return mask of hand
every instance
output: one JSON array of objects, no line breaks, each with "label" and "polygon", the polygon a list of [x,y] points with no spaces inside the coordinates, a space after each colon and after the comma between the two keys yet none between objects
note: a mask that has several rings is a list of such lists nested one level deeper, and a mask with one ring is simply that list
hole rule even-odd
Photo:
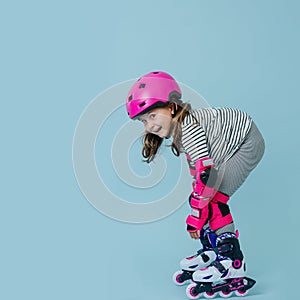
[{"label": "hand", "polygon": [[192,238],[196,240],[196,239],[200,239],[200,230],[199,230],[195,232],[189,232],[189,233],[191,237]]}]

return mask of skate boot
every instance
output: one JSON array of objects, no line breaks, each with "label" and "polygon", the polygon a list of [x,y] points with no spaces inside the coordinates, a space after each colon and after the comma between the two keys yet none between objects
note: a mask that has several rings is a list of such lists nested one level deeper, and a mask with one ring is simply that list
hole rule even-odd
[{"label": "skate boot", "polygon": [[242,296],[246,295],[249,289],[255,284],[255,280],[245,277],[246,271],[246,266],[242,252],[241,252],[238,240],[235,234],[231,233],[225,233],[215,238],[215,236],[210,236],[210,241],[217,254],[217,258],[210,266],[198,270],[194,272],[192,277],[194,282],[189,285],[186,290],[187,296],[191,299],[198,299],[202,294],[206,298],[213,298],[218,294],[222,297],[226,298],[231,296],[234,292],[236,296]]},{"label": "skate boot", "polygon": [[204,268],[208,266],[215,260],[217,256],[215,252],[212,247],[208,238],[208,233],[212,234],[210,228],[200,231],[200,241],[202,245],[202,249],[198,250],[196,254],[192,256],[185,258],[180,261],[180,266],[181,270],[176,271],[173,276],[173,280],[176,285],[183,285],[189,282],[192,278],[193,273],[200,268]]}]

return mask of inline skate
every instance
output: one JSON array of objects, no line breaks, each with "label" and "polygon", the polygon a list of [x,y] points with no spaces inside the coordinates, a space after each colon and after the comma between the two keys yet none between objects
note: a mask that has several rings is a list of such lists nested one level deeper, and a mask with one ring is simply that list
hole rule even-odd
[{"label": "inline skate", "polygon": [[192,276],[193,283],[190,284],[186,289],[187,296],[191,299],[197,299],[202,295],[206,298],[213,298],[217,295],[226,298],[230,297],[233,293],[237,296],[245,296],[250,288],[255,284],[255,280],[245,277],[246,271],[246,266],[242,252],[241,252],[238,240],[235,234],[231,233],[226,233],[217,237],[215,236],[210,236],[210,241],[217,254],[217,259],[207,267],[195,271]]},{"label": "inline skate", "polygon": [[198,250],[196,254],[192,256],[185,258],[180,261],[180,266],[181,270],[176,271],[173,275],[173,282],[177,285],[183,285],[191,280],[194,272],[200,268],[204,268],[210,265],[215,260],[217,256],[215,252],[212,247],[208,238],[208,234],[210,233],[212,234],[210,229],[200,230],[200,241],[202,245],[202,249]]}]

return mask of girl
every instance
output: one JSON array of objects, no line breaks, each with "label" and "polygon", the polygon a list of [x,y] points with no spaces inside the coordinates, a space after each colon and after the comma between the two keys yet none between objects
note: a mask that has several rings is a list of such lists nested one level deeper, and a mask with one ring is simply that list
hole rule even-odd
[{"label": "girl", "polygon": [[[137,119],[144,124],[146,131],[144,136],[142,154],[146,162],[150,163],[155,157],[164,139],[172,138],[171,150],[176,156],[185,153],[193,180],[193,188],[188,201],[193,211],[186,219],[187,229],[192,239],[200,239],[203,245],[203,251],[198,252],[196,256],[183,260],[181,264],[184,271],[176,275],[175,281],[180,284],[191,278],[199,284],[187,288],[188,296],[192,298],[198,297],[201,292],[206,292],[206,297],[220,290],[221,296],[228,296],[234,288],[241,295],[256,282],[245,282],[245,265],[244,258],[239,245],[238,238],[228,204],[228,200],[241,185],[262,158],[264,151],[264,141],[258,129],[249,115],[237,109],[225,108],[210,108],[193,110],[189,104],[182,102],[180,89],[173,77],[164,72],[152,72],[140,78],[133,86],[129,92],[126,103],[127,112],[131,119]],[[232,285],[216,285],[214,282],[226,279]]]}]

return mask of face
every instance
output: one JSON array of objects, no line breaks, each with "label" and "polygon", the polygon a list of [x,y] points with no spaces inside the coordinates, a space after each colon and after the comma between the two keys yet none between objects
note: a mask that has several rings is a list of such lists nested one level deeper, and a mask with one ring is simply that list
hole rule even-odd
[{"label": "face", "polygon": [[144,125],[147,132],[154,134],[162,138],[169,137],[171,129],[173,108],[168,106],[169,107],[156,108],[152,110],[147,113],[142,115],[138,118]]}]

